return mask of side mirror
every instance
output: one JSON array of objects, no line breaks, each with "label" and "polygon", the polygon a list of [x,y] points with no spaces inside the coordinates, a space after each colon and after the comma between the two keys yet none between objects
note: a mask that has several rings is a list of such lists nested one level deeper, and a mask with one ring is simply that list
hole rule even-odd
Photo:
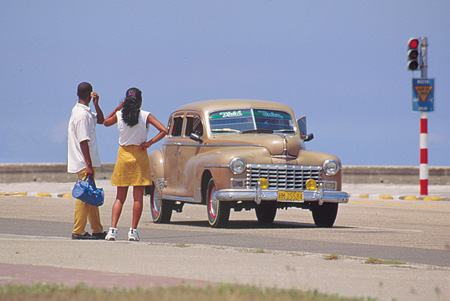
[{"label": "side mirror", "polygon": [[297,120],[297,123],[300,134],[302,138],[305,142],[310,141],[314,138],[314,135],[312,133],[308,134],[307,133],[307,127],[306,116],[303,116]]},{"label": "side mirror", "polygon": [[203,141],[203,140],[198,134],[192,133],[191,133],[189,137],[191,139],[197,142],[202,143]]},{"label": "side mirror", "polygon": [[312,133],[308,134],[307,134],[304,139],[305,142],[310,141],[314,139],[314,134]]}]

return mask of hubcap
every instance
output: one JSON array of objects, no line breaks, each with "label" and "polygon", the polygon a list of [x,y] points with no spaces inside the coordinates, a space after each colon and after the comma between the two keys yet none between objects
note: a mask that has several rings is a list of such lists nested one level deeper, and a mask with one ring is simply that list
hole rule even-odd
[{"label": "hubcap", "polygon": [[211,189],[210,193],[210,197],[209,208],[210,216],[214,219],[215,219],[217,212],[218,202],[216,198],[215,192],[216,192],[215,186]]},{"label": "hubcap", "polygon": [[153,211],[155,215],[158,215],[160,211],[161,205],[161,198],[157,196],[159,196],[160,195],[156,192],[156,188],[154,188],[153,195]]}]

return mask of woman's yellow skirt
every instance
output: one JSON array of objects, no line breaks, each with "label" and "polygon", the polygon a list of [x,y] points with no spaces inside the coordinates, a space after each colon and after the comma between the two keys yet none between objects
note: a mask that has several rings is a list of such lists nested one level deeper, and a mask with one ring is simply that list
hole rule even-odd
[{"label": "woman's yellow skirt", "polygon": [[115,165],[112,177],[110,181],[113,186],[123,187],[132,186],[147,186],[151,185],[151,180],[150,165],[147,150],[140,150],[138,145],[131,145],[129,146],[120,146],[118,152],[117,161]]}]

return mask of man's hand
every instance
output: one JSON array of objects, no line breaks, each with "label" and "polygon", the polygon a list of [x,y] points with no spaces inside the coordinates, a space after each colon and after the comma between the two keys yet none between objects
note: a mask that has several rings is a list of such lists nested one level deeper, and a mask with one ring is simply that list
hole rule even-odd
[{"label": "man's hand", "polygon": [[87,165],[86,170],[85,176],[90,178],[91,179],[95,178],[94,177],[94,171],[92,167],[93,166],[88,166]]},{"label": "man's hand", "polygon": [[99,96],[97,92],[91,92],[91,97],[93,97],[93,103],[95,107],[97,114],[97,123],[99,124],[103,124],[105,119],[102,111],[99,105]]},{"label": "man's hand", "polygon": [[97,92],[91,92],[91,96],[93,99],[93,104],[96,106],[98,106],[99,98],[99,96]]}]

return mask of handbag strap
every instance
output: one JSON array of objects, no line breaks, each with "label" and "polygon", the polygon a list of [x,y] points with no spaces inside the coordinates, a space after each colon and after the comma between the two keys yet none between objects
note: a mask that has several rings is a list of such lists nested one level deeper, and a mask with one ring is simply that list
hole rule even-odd
[{"label": "handbag strap", "polygon": [[80,179],[79,180],[79,181],[83,181],[92,183],[92,185],[95,191],[96,188],[97,190],[96,184],[94,179],[89,177],[89,176],[84,177],[86,178]]}]

